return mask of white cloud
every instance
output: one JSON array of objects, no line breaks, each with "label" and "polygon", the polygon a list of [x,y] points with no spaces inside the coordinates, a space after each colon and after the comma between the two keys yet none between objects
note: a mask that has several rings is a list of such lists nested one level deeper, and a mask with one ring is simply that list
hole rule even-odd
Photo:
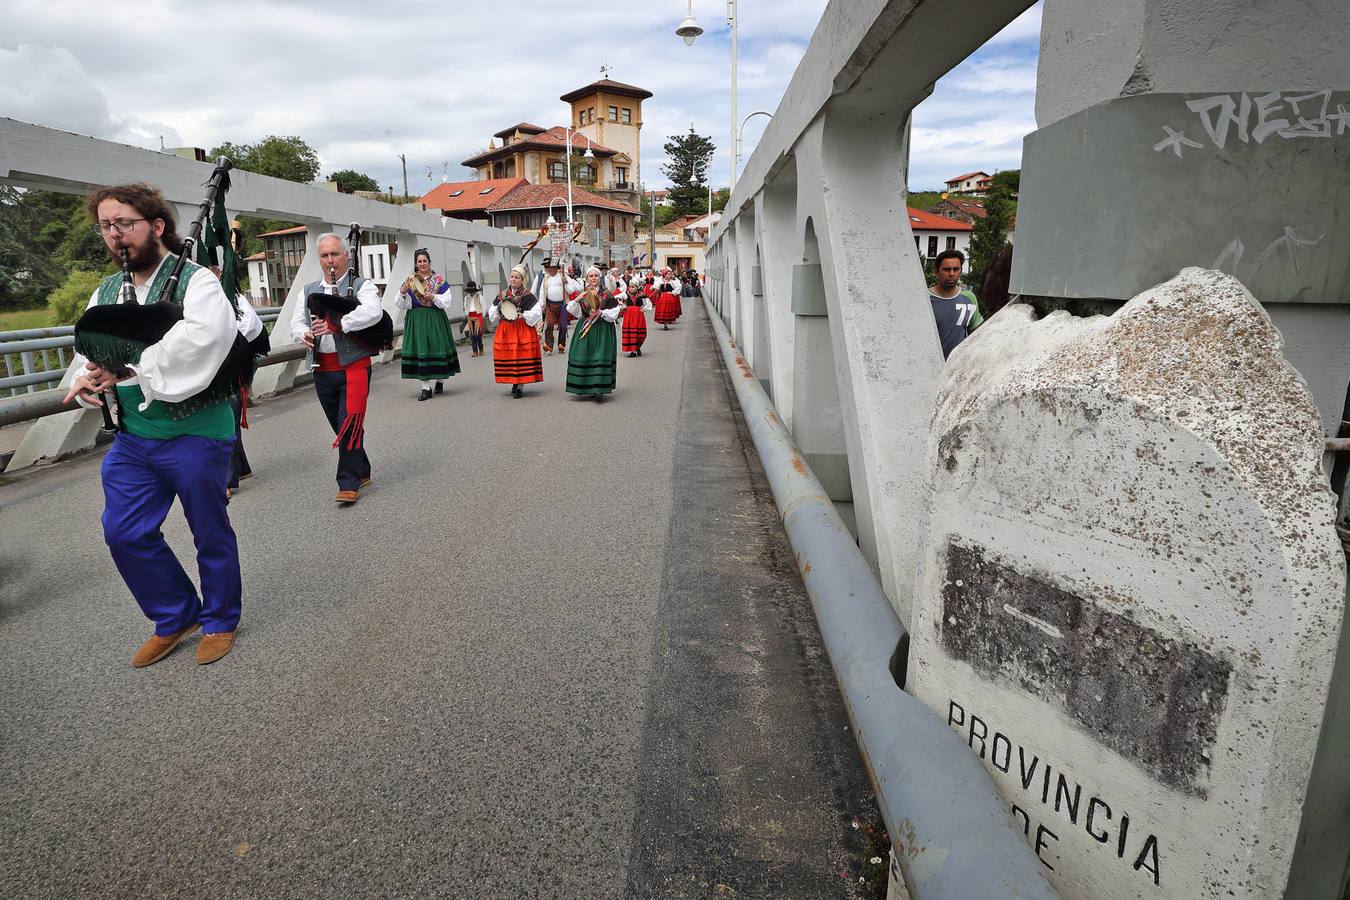
[{"label": "white cloud", "polygon": [[139,146],[158,147],[160,135],[170,145],[178,143],[178,134],[172,129],[157,123],[112,115],[102,92],[76,57],[66,48],[21,44],[13,48],[0,47],[0,112],[9,117]]},{"label": "white cloud", "polygon": [[[406,154],[412,190],[438,183],[447,163],[451,179],[471,177],[459,163],[485,147],[493,132],[522,120],[553,126],[568,118],[559,94],[596,79],[604,61],[613,66],[610,78],[648,88],[655,96],[644,103],[642,179],[661,185],[662,143],[692,126],[718,145],[712,171],[715,184],[726,184],[729,164],[729,41],[724,0],[694,0],[694,12],[706,33],[690,48],[673,35],[685,4],[598,0],[570,7],[563,16],[554,0],[524,0],[513,7],[509,25],[496,4],[425,4],[407,0],[386,0],[373,18],[370,5],[352,0],[287,5],[254,0],[211,6],[142,0],[134,16],[104,0],[0,0],[0,114],[149,147],[165,142],[209,148],[227,140],[249,143],[270,134],[300,135],[319,152],[324,173],[347,167],[370,173],[382,185],[401,184],[400,154]],[[947,154],[936,165],[944,170],[960,146],[981,143],[972,116],[1023,109],[1029,123],[1039,4],[1012,23],[971,60],[948,76],[916,115],[916,127],[933,134],[932,152]],[[828,0],[759,0],[740,4],[738,117],[760,109],[774,111],[804,52]],[[989,129],[991,158],[1003,152],[1008,124]],[[745,154],[751,154],[765,123],[757,120],[746,128]],[[924,111],[940,103],[949,107],[944,115],[922,121]]]}]

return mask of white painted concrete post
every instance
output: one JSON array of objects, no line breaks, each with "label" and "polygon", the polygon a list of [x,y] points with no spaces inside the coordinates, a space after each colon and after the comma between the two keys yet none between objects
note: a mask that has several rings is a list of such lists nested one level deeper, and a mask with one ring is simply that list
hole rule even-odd
[{"label": "white painted concrete post", "polygon": [[796,233],[796,184],[790,182],[782,186],[768,186],[756,196],[756,212],[757,240],[760,251],[761,280],[763,284],[764,343],[755,350],[763,350],[770,361],[764,371],[754,362],[757,377],[770,381],[770,395],[789,429],[792,425],[794,354],[794,322],[791,310],[791,273],[793,265],[801,261],[799,248],[793,246]]}]

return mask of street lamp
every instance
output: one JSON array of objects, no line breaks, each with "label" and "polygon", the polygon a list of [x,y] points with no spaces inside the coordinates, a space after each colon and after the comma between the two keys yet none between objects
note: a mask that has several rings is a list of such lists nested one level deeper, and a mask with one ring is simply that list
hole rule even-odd
[{"label": "street lamp", "polygon": [[[730,188],[734,190],[737,175],[736,168],[737,112],[737,29],[736,0],[727,0],[727,23],[730,30],[731,44],[731,69],[730,118],[731,128],[729,153],[731,157],[730,178]],[[703,33],[703,29],[697,25],[692,14],[692,0],[689,0],[688,14],[676,30],[676,34],[684,40],[687,45],[692,46],[697,37]]]},{"label": "street lamp", "polygon": [[682,38],[687,46],[692,46],[697,37],[703,33],[703,29],[696,23],[692,13],[692,0],[689,0],[688,14],[676,30],[676,34]]},{"label": "street lamp", "polygon": [[586,138],[587,147],[582,159],[594,159],[589,136],[574,129],[569,125],[565,129],[565,153],[564,157],[567,185],[567,209],[569,226],[574,222],[573,213],[573,197],[571,167],[572,143],[573,135],[579,133]]},{"label": "street lamp", "polygon": [[737,133],[735,147],[733,168],[737,168],[742,157],[743,139],[744,129],[749,120],[757,116],[764,116],[771,119],[773,114],[763,111],[757,111],[751,113],[742,121]]}]

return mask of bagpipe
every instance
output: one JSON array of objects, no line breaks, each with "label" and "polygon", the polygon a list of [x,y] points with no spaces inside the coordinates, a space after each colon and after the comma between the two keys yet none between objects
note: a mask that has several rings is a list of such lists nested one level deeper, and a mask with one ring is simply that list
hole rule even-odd
[{"label": "bagpipe", "polygon": [[[310,292],[306,298],[306,307],[311,316],[324,319],[334,326],[334,330],[341,332],[340,323],[341,318],[359,307],[356,285],[360,275],[361,226],[353,221],[350,226],[348,237],[348,287],[345,295],[320,291]],[[373,354],[393,348],[393,321],[387,311],[383,311],[380,320],[368,327],[345,333]],[[329,274],[337,284],[335,266]]]},{"label": "bagpipe", "polygon": [[[74,350],[121,379],[134,374],[129,367],[138,363],[145,348],[159,342],[172,327],[184,318],[183,308],[176,298],[182,273],[199,242],[204,225],[213,208],[229,189],[232,161],[222,156],[217,159],[198,215],[192,224],[167,279],[154,302],[142,305],[136,299],[127,250],[122,251],[122,286],[118,302],[93,306],[84,313],[74,326]],[[241,387],[250,383],[255,368],[254,347],[236,330],[234,342],[224,362],[206,389],[183,401],[163,404],[170,418],[183,419],[210,404],[228,399]],[[105,398],[102,408],[104,431],[117,431]],[[236,300],[226,295],[237,319],[240,313]]]}]

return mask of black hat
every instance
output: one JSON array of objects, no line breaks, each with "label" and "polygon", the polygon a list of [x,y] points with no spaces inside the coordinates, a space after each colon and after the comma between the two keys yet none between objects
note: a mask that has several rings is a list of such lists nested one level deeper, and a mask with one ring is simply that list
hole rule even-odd
[{"label": "black hat", "polygon": [[552,258],[544,258],[542,265],[544,268],[555,267],[560,267],[560,263],[556,260]]},{"label": "black hat", "polygon": [[464,285],[464,290],[470,292],[477,292],[479,289],[475,281],[471,279]]}]

